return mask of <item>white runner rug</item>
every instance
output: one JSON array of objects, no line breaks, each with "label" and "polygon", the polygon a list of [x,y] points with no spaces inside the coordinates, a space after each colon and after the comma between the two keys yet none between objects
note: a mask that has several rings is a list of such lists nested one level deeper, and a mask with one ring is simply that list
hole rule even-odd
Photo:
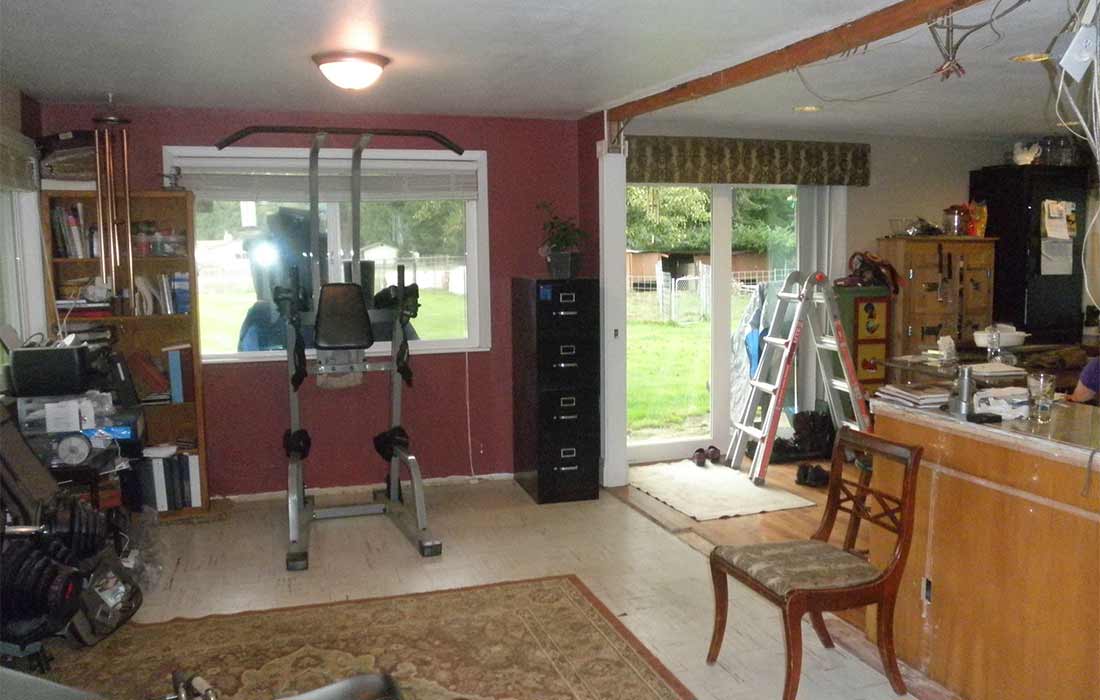
[{"label": "white runner rug", "polygon": [[744,471],[737,471],[722,465],[709,465],[700,468],[688,459],[676,462],[630,468],[630,485],[696,520],[703,521],[771,511],[813,506],[813,502],[773,485],[755,486]]}]

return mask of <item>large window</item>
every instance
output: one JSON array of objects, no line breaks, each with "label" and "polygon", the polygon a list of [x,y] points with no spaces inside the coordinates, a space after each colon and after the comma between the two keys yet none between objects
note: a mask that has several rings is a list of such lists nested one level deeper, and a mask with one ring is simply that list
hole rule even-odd
[{"label": "large window", "polygon": [[[203,149],[167,147],[165,151],[166,167],[180,166],[184,185],[196,192],[196,254],[202,354],[209,359],[281,357],[286,328],[272,300],[272,287],[286,281],[286,267],[310,251],[307,158],[305,149]],[[359,257],[373,268],[373,274],[362,282],[376,291],[397,282],[398,266],[404,266],[406,284],[416,283],[420,290],[420,313],[412,323],[416,349],[427,351],[489,349],[488,260],[484,153],[468,152],[461,157],[434,151],[372,151],[364,153],[360,216]],[[353,255],[349,151],[322,150],[320,186],[321,259],[329,282],[347,280]]]}]

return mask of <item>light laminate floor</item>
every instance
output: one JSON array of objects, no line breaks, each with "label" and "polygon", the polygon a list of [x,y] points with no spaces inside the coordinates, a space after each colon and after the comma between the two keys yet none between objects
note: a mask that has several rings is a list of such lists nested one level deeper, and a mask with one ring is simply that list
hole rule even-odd
[{"label": "light laminate floor", "polygon": [[[718,665],[704,664],[714,608],[706,557],[617,498],[603,492],[599,501],[538,506],[512,480],[439,485],[426,488],[432,530],[444,540],[444,556],[422,560],[403,536],[384,515],[315,523],[309,571],[285,572],[285,501],[271,500],[236,503],[225,519],[204,523],[176,524],[156,528],[157,557],[163,568],[157,588],[147,591],[145,604],[136,619],[141,622],[390,595],[568,573],[576,574],[701,700],[763,700],[780,697],[783,681],[784,651],[778,610],[731,579],[729,628]],[[807,623],[804,627],[805,654],[799,700],[885,700],[897,698],[882,675],[842,649],[824,650]]]}]

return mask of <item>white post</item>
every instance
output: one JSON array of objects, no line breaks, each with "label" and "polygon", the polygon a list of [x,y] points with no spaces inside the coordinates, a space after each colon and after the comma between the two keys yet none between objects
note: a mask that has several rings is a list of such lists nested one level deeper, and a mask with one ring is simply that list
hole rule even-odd
[{"label": "white post", "polygon": [[709,268],[707,291],[711,318],[711,427],[713,443],[724,449],[729,443],[730,436],[731,348],[731,246],[733,211],[732,190],[729,185],[715,185],[712,189],[711,236],[711,264]]},{"label": "white post", "polygon": [[628,483],[626,440],[626,279],[626,154],[608,152],[606,140],[596,144],[599,163],[599,186],[601,310],[601,418],[602,446],[600,482],[604,487],[624,486]]}]

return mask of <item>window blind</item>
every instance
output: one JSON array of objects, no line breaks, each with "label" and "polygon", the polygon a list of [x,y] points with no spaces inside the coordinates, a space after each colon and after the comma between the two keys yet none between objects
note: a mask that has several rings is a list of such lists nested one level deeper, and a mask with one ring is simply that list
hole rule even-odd
[{"label": "window blind", "polygon": [[[309,201],[308,158],[261,158],[235,157],[230,153],[223,157],[206,156],[177,158],[175,162],[180,169],[180,184],[203,199],[257,201]],[[363,202],[378,201],[441,199],[477,201],[478,196],[478,176],[476,163],[465,161],[430,160],[392,160],[363,158],[361,197]],[[319,165],[320,201],[346,202],[351,200],[351,157],[326,157],[323,150]]]}]

